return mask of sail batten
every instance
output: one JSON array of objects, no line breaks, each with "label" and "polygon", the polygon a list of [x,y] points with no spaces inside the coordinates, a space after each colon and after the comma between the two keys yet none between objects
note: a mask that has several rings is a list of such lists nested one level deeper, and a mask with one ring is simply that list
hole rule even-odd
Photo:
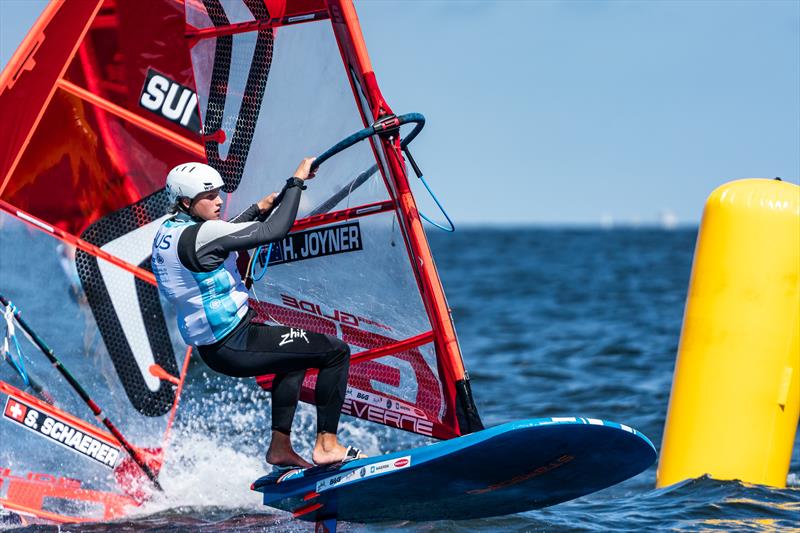
[{"label": "sail batten", "polygon": [[[113,103],[67,80],[61,79],[58,83],[58,87],[105,111],[170,143],[181,148],[195,157],[205,158],[205,150],[202,145],[176,133],[171,130]],[[112,84],[111,88],[113,92],[115,88]]]},{"label": "sail batten", "polygon": [[261,19],[233,24],[223,25],[199,29],[190,27],[185,34],[186,38],[193,41],[260,30],[278,28],[278,27],[317,21],[329,18],[328,9],[323,9],[302,14],[286,15],[280,17],[265,19]]}]

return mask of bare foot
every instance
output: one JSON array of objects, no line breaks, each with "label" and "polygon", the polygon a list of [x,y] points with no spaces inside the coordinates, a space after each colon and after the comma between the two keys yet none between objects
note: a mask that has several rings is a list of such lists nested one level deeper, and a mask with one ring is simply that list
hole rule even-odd
[{"label": "bare foot", "polygon": [[276,454],[270,448],[266,455],[266,462],[274,466],[296,466],[304,468],[311,468],[313,465],[304,459],[298,454],[292,450],[288,453]]},{"label": "bare foot", "polygon": [[[325,465],[334,464],[342,461],[345,457],[347,451],[346,447],[341,445],[336,439],[336,435],[327,433],[318,434],[312,457],[313,462],[317,465]],[[358,458],[364,458],[368,456],[363,454],[359,454]]]},{"label": "bare foot", "polygon": [[298,466],[304,468],[312,467],[313,465],[304,459],[293,450],[289,436],[279,432],[273,431],[269,448],[266,455],[266,462],[275,466]]}]

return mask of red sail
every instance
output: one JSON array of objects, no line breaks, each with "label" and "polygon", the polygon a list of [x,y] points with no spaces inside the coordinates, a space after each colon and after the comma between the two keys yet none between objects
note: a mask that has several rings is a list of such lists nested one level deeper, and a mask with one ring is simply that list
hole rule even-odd
[{"label": "red sail", "polygon": [[[182,160],[204,158],[181,1],[69,0],[53,2],[47,7],[0,76],[0,142],[5,147],[0,158],[0,213],[3,291],[25,314],[27,320],[51,346],[129,441],[141,448],[161,449],[176,408],[185,369],[185,354],[166,320],[149,269],[149,235],[168,208],[162,182],[167,170]],[[101,500],[125,493],[117,474],[127,466],[124,456],[111,466],[97,462],[103,439],[89,439],[93,416],[33,346],[21,339],[26,367],[22,373],[3,363],[0,373],[0,402],[7,406],[19,399],[18,388],[35,394],[28,383],[34,376],[56,403],[50,411],[34,407],[37,428],[0,419],[0,468],[10,469],[2,486],[23,486],[17,478],[31,473],[80,480],[80,490],[53,494],[52,487],[40,483],[7,492],[3,505],[47,518],[93,519],[110,518]],[[29,490],[42,497],[21,501],[12,496]],[[71,413],[83,422],[61,422],[58,413]],[[39,430],[39,417],[61,440]],[[41,281],[31,291],[31,280]]]}]

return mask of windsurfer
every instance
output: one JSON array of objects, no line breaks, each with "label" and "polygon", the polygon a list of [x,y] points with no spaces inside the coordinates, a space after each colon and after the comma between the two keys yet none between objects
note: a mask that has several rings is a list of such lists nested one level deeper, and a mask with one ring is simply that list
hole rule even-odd
[{"label": "windsurfer", "polygon": [[237,252],[284,239],[294,222],[305,181],[314,177],[311,167],[314,158],[305,158],[280,192],[269,194],[229,221],[220,220],[222,177],[213,167],[200,163],[186,163],[171,170],[167,178],[167,190],[174,204],[173,215],[162,224],[153,243],[152,265],[161,293],[176,306],[179,330],[185,342],[196,347],[201,357],[212,370],[231,376],[246,377],[275,374],[272,389],[272,436],[266,459],[272,466],[313,466],[292,449],[290,434],[305,371],[310,368],[319,369],[315,392],[317,415],[317,434],[312,459],[319,466],[359,457],[358,449],[341,445],[336,438],[349,373],[350,353],[348,345],[338,338],[301,329],[253,322],[256,313],[248,307],[248,294],[236,264]]}]

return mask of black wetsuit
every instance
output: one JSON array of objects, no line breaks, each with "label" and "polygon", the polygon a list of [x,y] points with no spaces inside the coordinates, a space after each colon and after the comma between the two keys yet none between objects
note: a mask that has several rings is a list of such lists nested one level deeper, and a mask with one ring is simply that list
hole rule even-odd
[{"label": "black wetsuit", "polygon": [[[255,314],[252,309],[230,333],[214,344],[197,346],[200,355],[209,367],[218,372],[235,377],[252,377],[267,374],[275,374],[272,386],[272,429],[289,435],[305,371],[310,368],[319,369],[315,392],[318,432],[336,433],[344,399],[349,371],[350,353],[348,345],[336,337],[284,326],[274,326],[253,322]],[[290,180],[281,195],[283,199],[268,219],[255,204],[228,222],[214,221],[198,223],[188,228],[182,233],[178,242],[178,255],[183,266],[193,272],[210,272],[218,268],[232,252],[249,249],[282,239],[286,236],[295,219],[301,194],[300,180]]]}]

